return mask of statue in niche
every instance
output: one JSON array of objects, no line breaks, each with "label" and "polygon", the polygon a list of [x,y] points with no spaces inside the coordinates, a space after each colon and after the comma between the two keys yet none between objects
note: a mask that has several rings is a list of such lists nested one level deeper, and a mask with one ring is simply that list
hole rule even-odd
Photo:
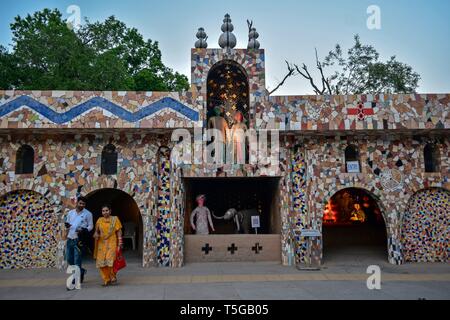
[{"label": "statue in niche", "polygon": [[222,135],[220,138],[215,136],[213,142],[216,143],[215,152],[219,152],[218,159],[225,161],[224,154],[225,156],[224,148],[224,144],[227,140],[227,133],[229,130],[228,123],[222,115],[223,111],[223,106],[216,106],[213,110],[213,115],[208,121],[208,128],[213,129],[217,129]]},{"label": "statue in niche", "polygon": [[361,208],[361,205],[358,203],[357,202],[354,206],[354,211],[352,212],[350,220],[353,222],[361,223],[365,222],[366,218],[366,216],[364,212]]},{"label": "statue in niche", "polygon": [[209,234],[208,222],[213,232],[215,231],[212,221],[211,214],[208,208],[203,205],[206,199],[206,195],[197,195],[196,200],[198,205],[192,212],[190,216],[190,223],[192,228],[197,234],[204,235]]},{"label": "statue in niche", "polygon": [[257,209],[251,209],[239,210],[239,211],[234,208],[229,208],[222,217],[216,216],[212,213],[213,217],[216,219],[220,219],[228,221],[233,221],[235,226],[235,234],[248,234],[252,233],[251,230],[251,216],[259,216],[259,213]]},{"label": "statue in niche", "polygon": [[243,122],[244,118],[241,111],[237,111],[234,116],[235,123],[233,125],[231,129],[231,140],[230,142],[232,147],[233,155],[233,163],[240,164],[245,164],[246,145],[245,140],[246,142],[246,135],[247,125]]},{"label": "statue in niche", "polygon": [[223,111],[223,107],[222,106],[218,106],[213,109],[214,114],[208,121],[208,128],[211,128],[219,130],[222,133],[223,137],[223,141],[225,141],[226,137],[226,133],[229,128],[228,127],[227,121],[225,119],[222,115]]}]

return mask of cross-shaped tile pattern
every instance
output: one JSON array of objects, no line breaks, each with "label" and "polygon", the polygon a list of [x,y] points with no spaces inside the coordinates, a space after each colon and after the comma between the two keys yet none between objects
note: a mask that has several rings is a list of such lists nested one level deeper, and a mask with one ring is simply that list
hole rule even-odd
[{"label": "cross-shaped tile pattern", "polygon": [[259,254],[259,252],[264,248],[258,244],[260,243],[255,243],[255,245],[256,246],[252,247],[252,251],[255,251],[255,254]]},{"label": "cross-shaped tile pattern", "polygon": [[238,250],[238,246],[237,248],[233,242],[232,244],[229,248],[228,246],[228,251],[232,252],[231,253],[231,254],[235,254],[233,253]]},{"label": "cross-shaped tile pattern", "polygon": [[204,247],[201,248],[201,250],[205,252],[205,255],[208,255],[210,250],[211,252],[213,248],[213,247],[210,246],[209,243],[206,243]]},{"label": "cross-shaped tile pattern", "polygon": [[347,108],[347,114],[350,115],[356,115],[358,119],[359,120],[363,120],[369,115],[374,115],[374,111],[372,107],[364,108],[364,104],[360,102],[356,108]]}]

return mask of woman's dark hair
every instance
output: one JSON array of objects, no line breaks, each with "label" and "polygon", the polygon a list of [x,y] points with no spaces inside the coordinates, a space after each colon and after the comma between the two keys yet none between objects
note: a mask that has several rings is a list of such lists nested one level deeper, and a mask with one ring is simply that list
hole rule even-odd
[{"label": "woman's dark hair", "polygon": [[104,204],[100,207],[102,208],[100,209],[107,208],[111,211],[111,206],[108,204]]},{"label": "woman's dark hair", "polygon": [[83,196],[79,196],[77,199],[77,202],[82,201],[85,203],[87,203],[87,198]]}]

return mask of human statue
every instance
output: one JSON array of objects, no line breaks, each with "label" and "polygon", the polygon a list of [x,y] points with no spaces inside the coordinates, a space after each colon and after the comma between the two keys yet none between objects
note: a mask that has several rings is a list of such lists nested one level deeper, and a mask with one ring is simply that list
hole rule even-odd
[{"label": "human statue", "polygon": [[226,133],[229,128],[228,127],[227,121],[225,119],[222,115],[222,113],[223,107],[219,106],[217,106],[213,109],[214,113],[213,112],[214,116],[210,117],[208,121],[208,128],[216,129],[220,131],[222,134],[223,141],[227,140],[226,139]]},{"label": "human statue", "polygon": [[225,160],[224,144],[227,140],[227,134],[229,130],[228,124],[222,115],[223,107],[216,106],[213,111],[214,115],[208,120],[208,129],[217,129],[222,135],[220,139],[218,137],[214,137],[214,142],[217,143],[215,147],[216,151],[220,154],[219,158],[223,161]]},{"label": "human statue", "polygon": [[361,205],[357,203],[354,205],[354,209],[356,209],[352,212],[350,220],[354,222],[365,222],[366,218],[366,216],[364,212],[361,208]]},{"label": "human statue", "polygon": [[215,231],[212,221],[211,214],[208,208],[204,204],[206,197],[205,195],[199,195],[195,198],[198,205],[192,212],[190,216],[190,222],[192,229],[197,233],[195,234],[205,235],[209,234],[208,222],[212,231]]},{"label": "human statue", "polygon": [[245,142],[246,138],[245,132],[247,128],[246,124],[243,122],[244,118],[241,111],[237,111],[234,116],[235,123],[233,125],[231,129],[232,146],[233,154],[233,162],[239,164],[245,164],[245,153],[246,147]]}]

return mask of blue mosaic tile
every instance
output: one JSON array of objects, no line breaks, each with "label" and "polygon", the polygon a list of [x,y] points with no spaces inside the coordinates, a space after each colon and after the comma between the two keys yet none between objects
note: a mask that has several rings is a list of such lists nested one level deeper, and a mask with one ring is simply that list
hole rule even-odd
[{"label": "blue mosaic tile", "polygon": [[98,107],[108,111],[123,120],[130,122],[137,122],[161,110],[168,108],[173,110],[193,121],[199,121],[199,113],[187,106],[172,98],[167,97],[148,105],[136,112],[132,113],[102,97],[95,97],[70,109],[70,110],[64,113],[59,113],[53,110],[49,107],[28,96],[21,96],[16,99],[0,106],[0,118],[24,106],[28,107],[56,124],[63,124],[70,121],[93,108]]}]

